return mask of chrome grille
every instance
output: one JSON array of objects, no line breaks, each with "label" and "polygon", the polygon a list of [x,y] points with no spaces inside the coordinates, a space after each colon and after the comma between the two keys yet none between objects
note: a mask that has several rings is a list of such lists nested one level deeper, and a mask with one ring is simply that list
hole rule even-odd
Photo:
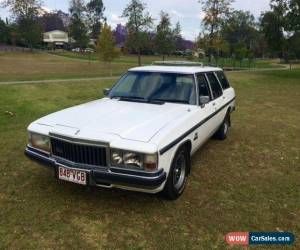
[{"label": "chrome grille", "polygon": [[58,139],[52,137],[51,139],[52,154],[57,157],[76,163],[81,164],[95,166],[103,167],[107,166],[106,147],[100,146],[87,145],[79,144]]}]

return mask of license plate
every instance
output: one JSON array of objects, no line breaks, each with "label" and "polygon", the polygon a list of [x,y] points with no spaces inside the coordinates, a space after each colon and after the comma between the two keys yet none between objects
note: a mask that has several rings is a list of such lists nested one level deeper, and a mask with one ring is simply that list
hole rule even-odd
[{"label": "license plate", "polygon": [[58,177],[61,181],[62,180],[78,184],[83,185],[87,185],[87,173],[83,171],[79,171],[74,169],[71,169],[63,167],[59,167],[58,170]]}]

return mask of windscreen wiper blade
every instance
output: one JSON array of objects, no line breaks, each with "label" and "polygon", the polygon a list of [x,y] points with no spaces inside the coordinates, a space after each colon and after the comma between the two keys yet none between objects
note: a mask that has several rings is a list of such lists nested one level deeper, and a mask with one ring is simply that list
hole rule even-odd
[{"label": "windscreen wiper blade", "polygon": [[152,99],[149,101],[153,102],[157,102],[155,101],[160,102],[165,102],[176,103],[180,103],[189,104],[189,101],[184,100],[172,99]]},{"label": "windscreen wiper blade", "polygon": [[129,101],[144,102],[148,102],[145,98],[134,96],[112,96],[111,99],[115,99],[117,98],[121,101]]}]

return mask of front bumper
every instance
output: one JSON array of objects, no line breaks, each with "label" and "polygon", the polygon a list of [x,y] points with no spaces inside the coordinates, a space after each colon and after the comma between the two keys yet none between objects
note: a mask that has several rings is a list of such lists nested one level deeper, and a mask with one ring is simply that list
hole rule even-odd
[{"label": "front bumper", "polygon": [[67,168],[78,169],[87,172],[89,177],[88,180],[89,186],[101,186],[110,188],[114,187],[118,187],[132,189],[139,189],[147,191],[150,190],[154,190],[160,187],[166,180],[166,173],[162,169],[156,172],[152,173],[122,169],[113,167],[109,168],[89,167],[77,165],[70,163],[61,161],[53,158],[46,153],[41,152],[32,148],[28,146],[25,150],[25,155],[31,159],[35,161],[53,169],[56,171],[59,166],[63,166]]}]

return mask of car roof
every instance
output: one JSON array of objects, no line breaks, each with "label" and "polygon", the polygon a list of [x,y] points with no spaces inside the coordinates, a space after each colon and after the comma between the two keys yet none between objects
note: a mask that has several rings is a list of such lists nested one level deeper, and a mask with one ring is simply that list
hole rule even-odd
[{"label": "car roof", "polygon": [[157,72],[170,73],[174,73],[189,74],[202,73],[216,71],[224,71],[220,68],[204,66],[161,66],[153,65],[151,66],[145,66],[133,68],[129,69],[129,71],[134,72]]}]

